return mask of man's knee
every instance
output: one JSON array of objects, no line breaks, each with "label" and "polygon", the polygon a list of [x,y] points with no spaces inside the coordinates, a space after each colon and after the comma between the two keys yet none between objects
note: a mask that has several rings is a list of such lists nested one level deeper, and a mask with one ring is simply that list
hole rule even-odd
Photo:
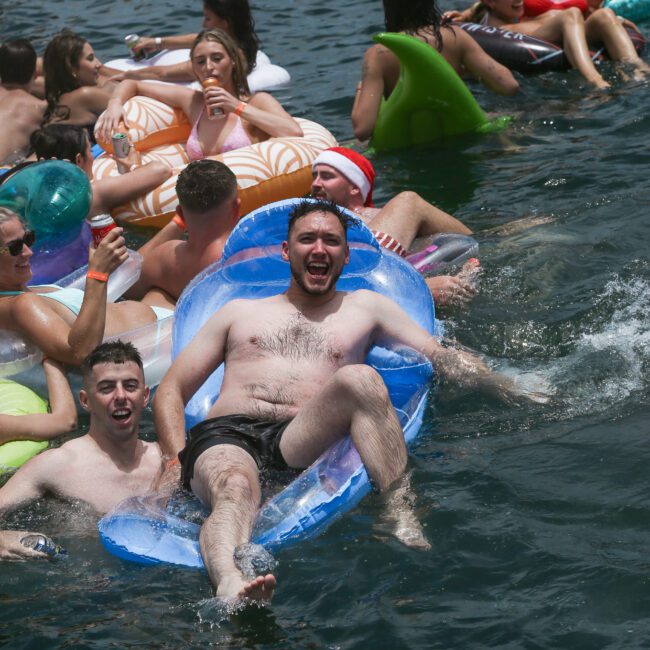
[{"label": "man's knee", "polygon": [[416,192],[410,190],[406,190],[401,192],[394,197],[391,201],[398,205],[402,208],[408,210],[412,210],[418,205],[424,201]]},{"label": "man's knee", "polygon": [[343,391],[357,402],[363,404],[378,401],[385,401],[389,400],[389,396],[385,383],[377,371],[367,364],[354,364],[342,368],[337,371],[335,375],[335,379],[339,384]]},{"label": "man's knee", "polygon": [[259,493],[258,482],[252,477],[248,468],[242,468],[232,467],[217,474],[210,482],[210,491],[213,498],[235,502],[245,503],[255,499]]}]

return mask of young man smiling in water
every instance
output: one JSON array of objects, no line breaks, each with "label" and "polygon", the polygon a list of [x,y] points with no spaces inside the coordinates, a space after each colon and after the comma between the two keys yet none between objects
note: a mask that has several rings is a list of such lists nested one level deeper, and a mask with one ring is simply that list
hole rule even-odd
[{"label": "young man smiling in water", "polygon": [[[14,474],[0,490],[0,516],[23,506],[46,495],[51,495],[63,499],[87,502],[99,515],[104,513],[128,497],[144,494],[151,490],[162,469],[160,449],[157,444],[142,441],[138,438],[141,415],[149,399],[149,388],[145,385],[141,357],[133,345],[118,341],[100,344],[85,360],[82,366],[83,386],[79,396],[82,407],[90,413],[90,426],[87,434],[69,441],[58,448],[47,450],[30,460]],[[26,531],[0,530],[0,560],[43,558],[48,556],[23,545],[20,540],[30,533]]]},{"label": "young man smiling in water", "polygon": [[[350,433],[375,488],[384,494],[390,508],[392,486],[406,469],[407,455],[403,433],[383,381],[375,370],[363,362],[371,345],[406,345],[427,355],[442,378],[473,388],[485,390],[509,403],[525,396],[512,380],[493,373],[473,355],[443,347],[390,299],[370,291],[339,292],[335,285],[350,255],[347,243],[348,217],[333,203],[317,201],[300,203],[292,213],[281,255],[291,268],[291,282],[285,293],[258,300],[233,300],[214,314],[175,360],[159,387],[154,407],[155,424],[166,463],[165,483],[171,478],[179,451],[184,481],[211,511],[200,532],[200,546],[203,560],[218,597],[226,599],[270,600],[277,582],[272,573],[247,581],[232,558],[235,548],[248,542],[260,501],[259,471],[266,468],[305,468],[335,442]],[[212,371],[224,361],[225,372],[221,391],[206,420],[191,429],[186,446],[183,407]],[[415,517],[403,504],[401,513],[391,512],[395,536],[404,543],[421,549],[429,546]]]}]

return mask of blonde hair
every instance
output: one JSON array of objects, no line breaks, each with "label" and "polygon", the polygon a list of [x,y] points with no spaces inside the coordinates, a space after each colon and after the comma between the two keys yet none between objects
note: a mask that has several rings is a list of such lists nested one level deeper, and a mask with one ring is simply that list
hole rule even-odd
[{"label": "blonde hair", "polygon": [[18,214],[6,207],[0,206],[0,225],[1,225],[11,220],[16,219],[23,223],[22,218]]},{"label": "blonde hair", "polygon": [[246,63],[242,53],[236,43],[230,35],[221,29],[207,29],[200,32],[195,39],[190,50],[190,60],[193,61],[195,48],[202,42],[216,42],[223,46],[233,63],[232,78],[233,85],[237,94],[238,98],[242,96],[248,97],[251,93],[248,84],[246,70]]}]

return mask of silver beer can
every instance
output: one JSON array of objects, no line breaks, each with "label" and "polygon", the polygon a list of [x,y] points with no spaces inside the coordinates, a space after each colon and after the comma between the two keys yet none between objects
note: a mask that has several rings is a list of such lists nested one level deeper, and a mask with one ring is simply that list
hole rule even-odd
[{"label": "silver beer can", "polygon": [[128,156],[130,149],[130,144],[127,136],[123,133],[117,133],[112,134],[112,144],[114,155],[119,158],[125,158]]}]

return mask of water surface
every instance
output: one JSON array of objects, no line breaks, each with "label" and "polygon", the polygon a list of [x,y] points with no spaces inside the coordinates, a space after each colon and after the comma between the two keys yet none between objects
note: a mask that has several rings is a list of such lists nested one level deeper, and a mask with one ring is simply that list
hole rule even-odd
[{"label": "water surface", "polygon": [[[381,505],[372,497],[319,538],[279,554],[279,587],[271,610],[252,609],[216,626],[202,619],[202,602],[213,594],[204,575],[169,567],[147,568],[126,564],[106,554],[84,514],[40,505],[12,518],[13,524],[43,528],[69,549],[71,558],[60,564],[4,564],[0,569],[0,643],[6,648],[191,647],[266,648],[636,648],[650,645],[650,587],[648,583],[649,347],[650,268],[647,252],[649,233],[650,88],[617,81],[614,65],[603,67],[615,89],[605,94],[590,92],[575,72],[522,79],[522,93],[505,99],[471,85],[484,109],[516,116],[505,134],[448,141],[436,147],[375,156],[379,204],[401,189],[412,189],[460,218],[478,233],[483,271],[480,294],[469,310],[444,313],[451,336],[482,353],[509,372],[540,374],[556,387],[563,399],[550,407],[513,410],[476,395],[445,390],[429,407],[425,426],[411,460],[420,513],[434,548],[428,553],[413,552],[384,537],[373,527]],[[293,75],[292,85],[276,94],[290,112],[324,123],[342,143],[352,139],[349,115],[363,52],[383,23],[379,0],[337,3],[256,1],[255,16],[265,52]],[[40,52],[54,31],[66,25],[86,36],[104,60],[124,56],[123,35],[132,32],[157,35],[196,30],[200,24],[200,7],[163,0],[46,3],[17,1],[0,8],[2,37],[32,37]],[[516,220],[544,217],[539,225],[499,234],[498,229]],[[144,430],[151,437],[153,421],[148,413]]]}]

